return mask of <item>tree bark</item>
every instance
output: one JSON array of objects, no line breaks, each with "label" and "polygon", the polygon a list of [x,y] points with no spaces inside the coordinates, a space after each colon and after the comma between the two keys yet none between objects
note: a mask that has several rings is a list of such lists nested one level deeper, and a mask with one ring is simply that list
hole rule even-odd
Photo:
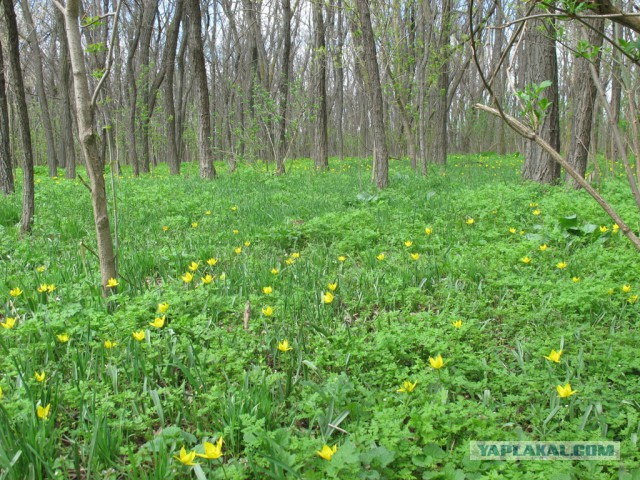
[{"label": "tree bark", "polygon": [[68,0],[64,11],[65,25],[73,73],[76,111],[78,121],[79,137],[87,171],[90,181],[91,195],[100,265],[102,290],[105,296],[111,291],[106,287],[110,278],[117,278],[115,258],[108,214],[104,173],[99,167],[100,161],[100,156],[94,122],[94,109],[90,93],[81,40],[79,25],[79,14],[80,0]]},{"label": "tree bark", "polygon": [[[568,158],[569,164],[584,178],[587,166],[591,136],[594,106],[597,92],[594,81],[590,74],[589,67],[592,61],[598,72],[601,54],[597,53],[593,59],[589,59],[582,57],[576,58],[574,66],[574,87],[572,91],[574,111],[573,120],[573,130]],[[595,49],[599,49],[603,42],[604,19],[595,20],[584,20],[594,28],[592,29],[580,25],[581,36]],[[579,189],[580,185],[576,182],[572,181],[573,188]]]},{"label": "tree bark", "polygon": [[[538,85],[547,79],[553,83],[544,91],[542,96],[548,100],[550,104],[538,128],[538,135],[548,143],[556,151],[560,151],[560,140],[558,82],[558,75],[555,40],[555,23],[550,19],[529,21],[524,40],[524,56],[522,60],[525,66],[523,86],[534,84]],[[541,183],[552,183],[558,181],[560,174],[560,165],[554,161],[550,155],[536,143],[526,142],[524,146],[524,153],[525,161],[522,174],[525,179],[531,180]]]},{"label": "tree bark", "polygon": [[199,0],[189,0],[190,4],[189,12],[191,27],[191,47],[194,66],[194,75],[196,84],[199,116],[200,116],[198,137],[199,153],[200,177],[206,179],[211,179],[216,177],[216,172],[213,163],[213,159],[211,145],[211,123],[208,86],[204,54],[201,20],[202,16],[201,13]]},{"label": "tree bark", "polygon": [[4,61],[2,49],[2,43],[0,38],[0,189],[5,196],[15,193],[10,146],[9,119],[5,77],[4,72]]},{"label": "tree bark", "polygon": [[388,154],[384,119],[382,91],[375,43],[368,0],[356,0],[357,22],[356,20],[357,29],[353,36],[360,36],[363,49],[365,68],[361,69],[364,75],[364,83],[369,95],[370,110],[374,133],[374,150],[373,167],[376,186],[380,189],[387,187],[389,183],[388,174]]},{"label": "tree bark", "polygon": [[323,14],[323,5],[320,0],[312,0],[313,17],[314,25],[314,53],[315,81],[315,102],[317,102],[314,138],[313,150],[312,154],[314,163],[316,169],[328,169],[328,143],[327,120],[326,81],[326,53],[325,28]]},{"label": "tree bark", "polygon": [[2,0],[5,20],[8,36],[8,43],[7,47],[10,65],[14,83],[17,115],[24,153],[23,178],[23,203],[21,223],[21,233],[25,234],[31,231],[35,207],[34,196],[34,167],[29,118],[19,52],[19,36],[13,0]]},{"label": "tree bark", "polygon": [[178,155],[178,148],[176,138],[176,132],[174,86],[174,82],[175,64],[179,33],[179,27],[181,22],[184,4],[183,0],[177,0],[174,19],[169,31],[166,48],[166,80],[164,88],[164,101],[166,116],[167,146],[168,144],[167,157],[167,162],[171,175],[178,175],[180,172],[180,163]]},{"label": "tree bark", "polygon": [[71,66],[69,56],[68,44],[65,31],[64,16],[60,12],[56,10],[56,20],[59,33],[61,53],[60,68],[60,92],[62,104],[61,133],[61,146],[62,160],[64,163],[66,172],[65,176],[69,179],[76,179],[76,157],[73,134],[73,123],[71,97],[72,93],[71,72]]},{"label": "tree bark", "polygon": [[285,162],[287,151],[287,141],[286,137],[287,129],[287,114],[289,90],[289,78],[291,51],[291,23],[292,13],[290,0],[282,0],[282,26],[283,46],[281,75],[279,89],[279,127],[278,150],[276,158],[276,173],[279,175],[285,174]]},{"label": "tree bark", "polygon": [[448,146],[447,130],[449,107],[447,99],[447,95],[449,84],[449,50],[451,23],[451,0],[443,0],[443,9],[441,17],[441,27],[440,36],[438,40],[439,73],[434,94],[433,139],[432,151],[433,155],[432,159],[435,164],[442,165],[446,165]]}]

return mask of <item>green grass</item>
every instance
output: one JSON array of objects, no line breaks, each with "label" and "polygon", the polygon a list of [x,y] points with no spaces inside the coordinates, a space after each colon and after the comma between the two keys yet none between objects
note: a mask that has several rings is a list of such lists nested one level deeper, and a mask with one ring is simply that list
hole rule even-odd
[{"label": "green grass", "polygon": [[[488,155],[452,156],[446,170],[433,170],[427,178],[415,176],[404,162],[391,164],[391,188],[378,193],[371,187],[369,162],[360,159],[332,160],[330,172],[315,173],[309,160],[296,160],[285,177],[272,176],[260,165],[244,167],[211,183],[197,179],[197,165],[185,165],[183,177],[171,178],[163,166],[147,177],[119,177],[108,197],[117,199],[119,287],[109,306],[101,296],[91,209],[87,190],[78,182],[48,179],[44,170],[37,172],[35,225],[32,236],[19,240],[20,195],[0,201],[0,319],[17,318],[14,329],[0,328],[0,479],[50,478],[217,479],[297,478],[320,479],[639,478],[640,403],[638,325],[640,256],[585,193],[519,181],[520,159]],[[620,462],[470,462],[470,440],[603,440],[621,441]],[[637,232],[640,218],[623,182],[609,179],[601,190]],[[176,459],[181,447],[203,453],[202,441],[213,442],[223,436],[221,459],[197,459],[198,467],[184,466]],[[162,301],[169,304],[163,328],[151,327]],[[555,386],[569,382],[578,393],[566,399],[559,398]],[[330,462],[316,454],[325,444],[338,449]],[[193,261],[200,263],[191,283],[181,280]],[[338,283],[331,303],[321,302],[329,283]],[[38,419],[36,406],[52,405],[48,420]],[[441,354],[446,366],[434,371],[428,359]],[[552,349],[564,351],[558,364],[544,360]],[[418,382],[411,393],[398,392],[405,381]],[[242,327],[247,303],[252,307],[247,330]],[[42,283],[56,285],[52,293],[37,292]],[[277,348],[286,339],[294,349],[284,352]],[[133,331],[145,331],[144,341],[134,340]],[[18,286],[24,292],[14,299],[8,292]],[[40,384],[33,375],[44,370],[47,378]],[[215,279],[206,286],[200,279],[208,273]]]}]

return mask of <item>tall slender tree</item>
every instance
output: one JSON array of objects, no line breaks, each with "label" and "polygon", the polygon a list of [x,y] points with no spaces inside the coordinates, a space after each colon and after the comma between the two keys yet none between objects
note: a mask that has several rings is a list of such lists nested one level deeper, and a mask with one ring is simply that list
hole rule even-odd
[{"label": "tall slender tree", "polygon": [[325,36],[325,25],[323,16],[323,3],[319,0],[312,0],[312,4],[314,27],[314,60],[315,74],[314,76],[315,88],[316,115],[314,140],[312,152],[314,163],[316,169],[324,169],[328,168],[328,136],[327,127],[326,70],[327,60]]},{"label": "tall slender tree", "polygon": [[4,73],[4,61],[2,49],[2,43],[0,40],[0,189],[5,196],[9,195],[15,192],[10,146],[9,131],[9,122],[8,107],[5,76]]}]

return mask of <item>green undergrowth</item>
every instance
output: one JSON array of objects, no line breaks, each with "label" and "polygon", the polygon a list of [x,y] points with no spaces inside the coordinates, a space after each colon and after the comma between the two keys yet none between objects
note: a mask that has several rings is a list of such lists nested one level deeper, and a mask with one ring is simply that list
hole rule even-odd
[{"label": "green undergrowth", "polygon": [[[315,172],[307,159],[290,162],[287,176],[274,176],[260,164],[242,167],[210,183],[197,179],[197,165],[185,164],[182,177],[171,177],[163,166],[138,179],[126,174],[107,183],[118,259],[119,285],[107,302],[101,297],[91,205],[86,188],[79,182],[46,178],[46,170],[37,170],[35,222],[32,235],[19,238],[20,195],[0,200],[0,336],[0,478],[401,479],[547,478],[552,479],[639,478],[640,350],[637,340],[640,255],[585,192],[521,182],[519,157],[487,155],[451,156],[447,168],[432,170],[426,178],[415,176],[404,162],[392,162],[389,189],[371,189],[369,162],[361,159],[332,160],[329,172]],[[470,440],[620,441],[621,461],[482,462],[469,460]],[[636,232],[640,217],[622,180],[607,179],[601,190]],[[196,458],[194,467],[179,462],[181,448],[203,454],[203,443],[223,437],[221,458]],[[568,383],[578,393],[561,399],[556,387]],[[318,456],[324,445],[337,448],[330,461]],[[553,350],[563,350],[558,364],[544,358]],[[441,354],[445,366],[435,370],[430,362]],[[51,406],[47,418],[39,418],[38,407]],[[416,385],[411,392],[401,391],[405,381]]]}]

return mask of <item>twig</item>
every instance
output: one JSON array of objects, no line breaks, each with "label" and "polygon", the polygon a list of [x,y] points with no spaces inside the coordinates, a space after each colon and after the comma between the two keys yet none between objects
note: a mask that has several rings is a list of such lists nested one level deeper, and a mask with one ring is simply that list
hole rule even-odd
[{"label": "twig", "polygon": [[107,63],[104,74],[102,76],[93,94],[91,101],[91,107],[94,108],[96,103],[99,92],[110,72],[112,67],[113,61],[113,51],[116,39],[118,23],[119,21],[119,13],[123,2],[120,0],[118,3],[115,13],[113,14],[115,17],[114,22],[107,58]]}]

